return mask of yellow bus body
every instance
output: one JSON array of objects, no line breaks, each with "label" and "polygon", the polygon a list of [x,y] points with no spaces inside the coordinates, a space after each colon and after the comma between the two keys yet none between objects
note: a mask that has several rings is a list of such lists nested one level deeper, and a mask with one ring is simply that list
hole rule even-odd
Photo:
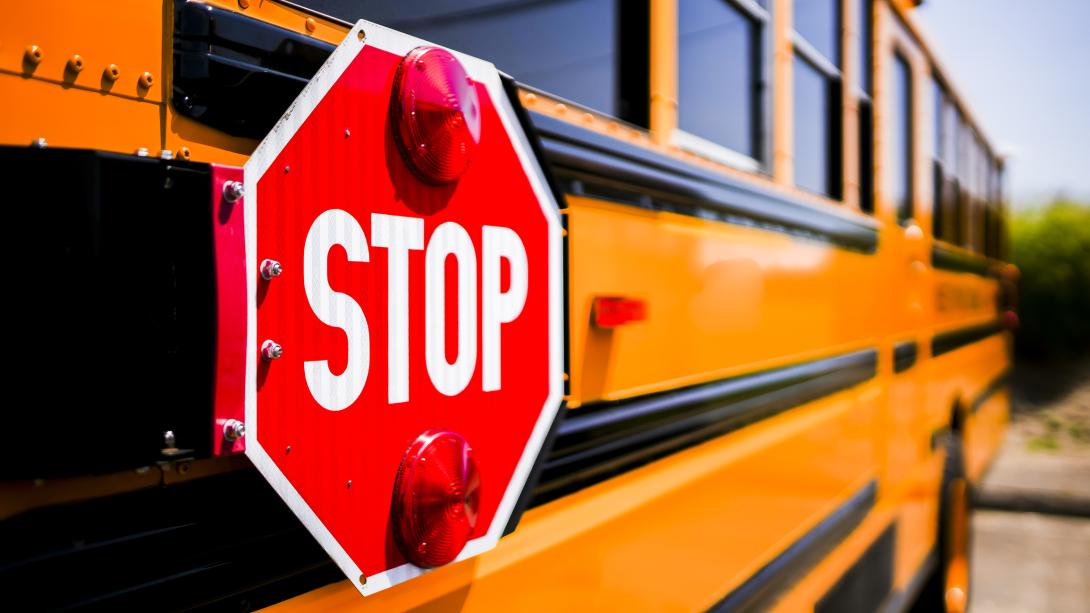
[{"label": "yellow bus body", "polygon": [[[939,269],[928,261],[935,245],[968,258],[984,258],[933,238],[927,146],[915,147],[915,236],[895,220],[892,201],[883,191],[882,80],[876,79],[875,215],[859,211],[856,138],[845,137],[845,196],[842,203],[791,186],[791,136],[779,130],[773,140],[773,170],[767,175],[746,173],[685,153],[662,136],[676,124],[676,8],[671,0],[651,0],[651,130],[637,129],[529,89],[520,94],[526,109],[802,201],[819,210],[831,209],[876,228],[878,248],[873,254],[761,228],[620,204],[591,194],[567,196],[569,412],[576,414],[589,404],[624,400],[873,349],[875,373],[863,381],[654,460],[532,508],[494,550],[365,599],[345,580],[283,600],[273,610],[701,610],[713,607],[788,551],[861,491],[873,487],[873,502],[852,529],[769,600],[777,611],[811,610],[890,526],[894,526],[892,597],[910,591],[936,546],[938,495],[945,453],[935,438],[955,424],[964,444],[968,477],[978,481],[1002,440],[1010,400],[1001,378],[1011,365],[1009,333],[997,332],[933,356],[937,337],[996,323],[1000,288],[995,276]],[[50,146],[132,153],[142,148],[200,162],[241,165],[257,142],[221,133],[178,114],[170,103],[172,2],[95,2],[60,0],[50,3],[18,2],[6,7],[0,25],[0,144],[24,146],[44,137]],[[913,24],[908,1],[875,2],[875,72],[882,76],[894,45],[908,55],[916,82],[925,83],[936,65]],[[209,4],[336,44],[347,26],[275,1],[205,0]],[[790,115],[790,0],[774,0],[773,122]],[[591,303],[602,294],[635,297],[647,304],[647,321],[606,331],[591,324]],[[916,143],[930,139],[926,88],[919,87],[914,99]],[[915,342],[915,364],[894,373],[895,345]],[[853,136],[855,104],[845,92],[844,130]],[[44,54],[39,64],[27,66],[27,50],[33,44]],[[65,67],[76,54],[85,67],[76,74]],[[102,71],[117,65],[121,75],[110,83]],[[26,509],[11,501],[4,517]],[[846,62],[845,75],[861,68]],[[998,271],[1000,261],[982,262]]]}]

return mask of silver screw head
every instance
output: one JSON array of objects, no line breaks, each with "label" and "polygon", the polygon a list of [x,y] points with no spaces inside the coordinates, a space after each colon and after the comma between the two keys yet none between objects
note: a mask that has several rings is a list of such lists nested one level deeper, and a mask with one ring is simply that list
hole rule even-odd
[{"label": "silver screw head", "polygon": [[144,147],[141,147],[136,150],[135,155],[139,157],[147,157],[149,156],[149,152],[148,148]]},{"label": "silver screw head", "polygon": [[245,436],[245,425],[242,421],[235,419],[229,419],[224,424],[224,430],[223,428],[224,438],[228,441],[235,441]]},{"label": "silver screw head", "polygon": [[36,148],[43,149],[48,147],[48,143],[46,138],[42,137],[37,137],[32,143],[32,147]]},{"label": "silver screw head", "polygon": [[166,448],[174,448],[176,445],[176,438],[174,433],[172,430],[164,431],[163,438],[164,444]]},{"label": "silver screw head", "polygon": [[173,150],[160,150],[160,158],[166,160],[170,160],[174,159]]},{"label": "silver screw head", "polygon": [[280,276],[282,273],[282,266],[280,262],[272,259],[265,259],[261,262],[260,269],[261,276],[267,281]]},{"label": "silver screw head", "polygon": [[244,187],[242,182],[236,181],[226,181],[223,186],[223,197],[227,202],[232,203],[243,197],[244,193]]},{"label": "silver screw head", "polygon": [[261,349],[263,357],[268,360],[272,360],[279,359],[283,353],[281,345],[272,340],[265,340],[262,345]]}]

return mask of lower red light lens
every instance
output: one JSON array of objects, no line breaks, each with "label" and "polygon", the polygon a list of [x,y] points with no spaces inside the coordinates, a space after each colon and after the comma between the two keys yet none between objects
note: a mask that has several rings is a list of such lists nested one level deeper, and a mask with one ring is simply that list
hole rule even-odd
[{"label": "lower red light lens", "polygon": [[395,540],[400,551],[413,564],[426,568],[444,565],[454,560],[464,547],[477,522],[479,503],[480,477],[472,449],[462,436],[452,432],[432,430],[419,436],[407,450],[398,473],[393,494],[392,521]]},{"label": "lower red light lens", "polygon": [[464,174],[469,165],[480,138],[481,126],[480,104],[475,85],[457,59],[445,49],[424,46],[411,50],[401,62],[394,80],[392,107],[393,130],[400,150],[408,165],[418,177],[429,183],[442,184],[452,182]]}]

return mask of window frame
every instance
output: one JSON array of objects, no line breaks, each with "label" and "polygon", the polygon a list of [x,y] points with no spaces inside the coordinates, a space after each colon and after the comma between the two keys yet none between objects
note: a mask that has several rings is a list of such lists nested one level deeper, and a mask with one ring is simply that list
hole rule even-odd
[{"label": "window frame", "polygon": [[[771,169],[771,153],[770,124],[772,114],[771,85],[773,77],[772,11],[761,6],[758,0],[717,0],[731,6],[755,22],[756,42],[749,60],[755,79],[752,104],[754,111],[752,130],[757,158],[680,128],[681,106],[679,91],[675,124],[668,135],[668,142],[684,151],[743,171],[769,174]],[[678,88],[680,91],[680,33],[675,30],[675,41],[678,66]]]}]

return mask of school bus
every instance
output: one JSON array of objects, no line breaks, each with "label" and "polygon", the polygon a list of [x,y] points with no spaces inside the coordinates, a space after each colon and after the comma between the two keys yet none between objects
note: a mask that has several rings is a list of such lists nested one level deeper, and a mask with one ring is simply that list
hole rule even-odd
[{"label": "school bus", "polygon": [[[27,392],[11,400],[2,430],[1,577],[12,609],[531,610],[967,610],[969,593],[969,494],[996,452],[1008,416],[1014,269],[1006,263],[1003,164],[913,19],[911,0],[484,0],[460,2],[313,0],[170,0],[108,3],[60,0],[6,4],[0,24],[0,165],[8,192],[9,388]],[[511,77],[511,96],[554,184],[565,228],[565,406],[520,503],[517,527],[494,549],[364,599],[242,456],[217,456],[209,427],[215,372],[214,252],[208,230],[209,166],[241,165],[360,17],[490,61]],[[591,308],[602,296],[623,298],[633,317],[598,326]]]}]

